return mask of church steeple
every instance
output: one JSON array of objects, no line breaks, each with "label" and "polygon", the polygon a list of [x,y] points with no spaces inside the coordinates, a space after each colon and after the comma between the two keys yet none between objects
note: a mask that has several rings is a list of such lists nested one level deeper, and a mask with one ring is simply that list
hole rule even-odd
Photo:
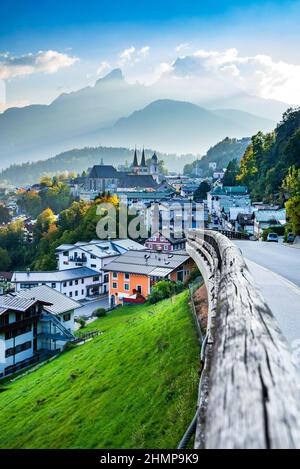
[{"label": "church steeple", "polygon": [[135,148],[134,159],[133,164],[133,168],[137,168],[139,167],[137,154],[137,150]]},{"label": "church steeple", "polygon": [[146,168],[147,167],[146,163],[145,150],[143,149],[142,155],[141,166],[142,168]]}]

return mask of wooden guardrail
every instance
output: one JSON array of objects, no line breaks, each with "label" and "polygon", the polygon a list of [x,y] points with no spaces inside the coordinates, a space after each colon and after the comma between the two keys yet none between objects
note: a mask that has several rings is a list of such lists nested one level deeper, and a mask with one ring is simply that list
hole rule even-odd
[{"label": "wooden guardrail", "polygon": [[208,290],[209,304],[208,338],[205,354],[205,362],[199,395],[199,408],[195,448],[231,449],[239,449],[300,448],[300,374],[293,361],[289,348],[269,308],[256,288],[240,250],[227,238],[218,232],[194,230],[188,236],[187,251],[196,262],[202,274]]}]

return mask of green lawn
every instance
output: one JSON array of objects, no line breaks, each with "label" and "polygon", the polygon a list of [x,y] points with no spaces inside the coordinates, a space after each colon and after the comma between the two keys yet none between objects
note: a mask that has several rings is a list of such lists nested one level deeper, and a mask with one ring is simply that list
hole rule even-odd
[{"label": "green lawn", "polygon": [[155,306],[140,306],[123,308],[92,324],[86,330],[103,329],[104,334],[85,344],[63,354],[55,360],[29,375],[4,386],[8,389],[0,394],[0,448],[148,448],[176,448],[195,411],[197,395],[199,363],[197,337],[188,304],[188,293],[184,292],[172,300],[167,300]]}]

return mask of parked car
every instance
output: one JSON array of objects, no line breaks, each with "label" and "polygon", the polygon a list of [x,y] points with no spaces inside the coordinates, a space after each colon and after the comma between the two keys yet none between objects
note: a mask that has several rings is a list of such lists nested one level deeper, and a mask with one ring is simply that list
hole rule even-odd
[{"label": "parked car", "polygon": [[289,243],[294,243],[295,238],[294,234],[290,232],[289,234],[288,232],[287,241]]},{"label": "parked car", "polygon": [[278,235],[275,233],[269,233],[267,237],[267,242],[274,242],[278,243],[279,241]]}]

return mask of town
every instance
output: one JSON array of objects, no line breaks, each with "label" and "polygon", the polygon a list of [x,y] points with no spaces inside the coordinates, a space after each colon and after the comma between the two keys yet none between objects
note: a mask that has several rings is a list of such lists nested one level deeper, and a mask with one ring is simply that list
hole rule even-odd
[{"label": "town", "polygon": [[[285,207],[252,200],[247,186],[238,184],[232,171],[232,162],[220,171],[217,162],[209,162],[207,177],[201,177],[196,167],[196,176],[161,172],[162,165],[156,154],[146,160],[145,150],[139,152],[135,149],[132,164],[128,167],[116,168],[101,161],[82,175],[60,175],[53,177],[45,176],[30,187],[15,188],[2,183],[0,213],[1,221],[0,232],[7,236],[12,232],[20,234],[19,242],[29,248],[43,242],[43,236],[51,236],[57,229],[70,206],[78,204],[86,211],[94,204],[110,201],[117,205],[125,201],[128,212],[134,213],[143,223],[145,228],[143,236],[139,230],[135,239],[112,237],[110,233],[106,239],[96,239],[96,233],[83,233],[83,238],[76,238],[73,243],[63,242],[55,246],[54,269],[32,269],[29,261],[22,265],[23,269],[8,269],[15,262],[10,256],[9,249],[1,254],[0,339],[4,358],[0,365],[0,377],[4,377],[31,366],[64,350],[65,344],[75,339],[74,333],[80,325],[90,322],[98,309],[111,310],[120,306],[146,303],[155,285],[164,280],[187,285],[196,266],[186,251],[187,236],[190,230],[199,229],[215,230],[235,239],[247,239],[260,242],[287,236],[286,241],[294,242],[294,236],[286,233],[287,218]],[[43,202],[51,204],[52,208],[45,206],[43,211]]]}]

